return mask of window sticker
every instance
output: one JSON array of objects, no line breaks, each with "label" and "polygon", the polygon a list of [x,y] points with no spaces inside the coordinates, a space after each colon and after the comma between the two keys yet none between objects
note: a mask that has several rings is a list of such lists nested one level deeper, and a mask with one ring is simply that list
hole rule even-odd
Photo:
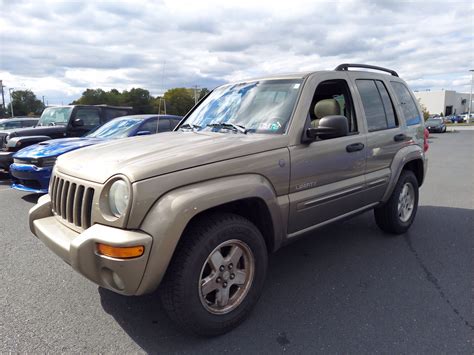
[{"label": "window sticker", "polygon": [[300,83],[298,83],[294,85],[293,88],[294,89],[298,89],[300,87]]}]

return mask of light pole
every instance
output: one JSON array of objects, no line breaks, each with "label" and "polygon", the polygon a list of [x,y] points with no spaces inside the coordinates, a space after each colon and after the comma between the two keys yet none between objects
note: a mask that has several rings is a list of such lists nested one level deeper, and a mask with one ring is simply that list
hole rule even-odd
[{"label": "light pole", "polygon": [[11,117],[14,117],[13,105],[12,96],[12,90],[13,92],[14,88],[9,88],[10,101],[11,111]]},{"label": "light pole", "polygon": [[471,115],[472,109],[472,97],[474,81],[474,69],[472,69],[470,70],[471,74],[471,85],[469,101],[469,107],[467,121],[468,125],[470,122]]}]

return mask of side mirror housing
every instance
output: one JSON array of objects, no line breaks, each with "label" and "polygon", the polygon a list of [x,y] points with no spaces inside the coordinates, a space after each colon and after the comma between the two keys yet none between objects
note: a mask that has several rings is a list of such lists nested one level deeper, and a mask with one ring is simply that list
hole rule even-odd
[{"label": "side mirror housing", "polygon": [[77,118],[73,120],[72,125],[75,127],[80,127],[84,126],[84,123],[82,119],[78,118]]},{"label": "side mirror housing", "polygon": [[149,131],[146,130],[142,131],[138,131],[136,134],[136,136],[140,136],[149,135],[152,133]]},{"label": "side mirror housing", "polygon": [[313,140],[317,138],[326,139],[335,138],[345,136],[347,136],[349,132],[348,124],[348,120],[345,116],[337,115],[332,115],[330,116],[326,116],[320,119],[319,123],[318,128],[308,128],[306,131],[306,136]]}]

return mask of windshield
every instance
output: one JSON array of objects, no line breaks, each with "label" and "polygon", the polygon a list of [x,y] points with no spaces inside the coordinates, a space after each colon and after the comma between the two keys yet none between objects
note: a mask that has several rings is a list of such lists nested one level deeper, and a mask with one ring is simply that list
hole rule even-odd
[{"label": "windshield", "polygon": [[110,121],[97,129],[91,133],[87,135],[87,137],[98,138],[121,138],[128,137],[131,132],[139,125],[143,122],[143,119],[134,118],[125,116]]},{"label": "windshield", "polygon": [[190,115],[183,124],[183,129],[223,131],[236,133],[241,131],[234,126],[244,127],[244,132],[252,132],[280,134],[284,133],[293,110],[302,80],[287,79],[285,80],[274,80],[226,85],[218,88],[211,93],[202,104],[197,107]]},{"label": "windshield", "polygon": [[49,108],[46,108],[43,112],[38,122],[38,126],[48,126],[63,125],[67,125],[72,111],[72,107],[53,107]]},{"label": "windshield", "polygon": [[440,119],[428,119],[426,122],[426,124],[438,124],[442,123],[442,120]]}]

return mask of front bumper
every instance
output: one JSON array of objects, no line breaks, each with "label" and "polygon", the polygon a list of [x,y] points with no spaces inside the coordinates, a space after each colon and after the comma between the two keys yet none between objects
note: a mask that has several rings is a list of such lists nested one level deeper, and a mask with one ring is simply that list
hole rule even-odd
[{"label": "front bumper", "polygon": [[10,172],[13,181],[12,188],[23,191],[34,193],[47,193],[53,167],[38,167],[34,165],[26,164],[18,164],[14,163],[10,165]]},{"label": "front bumper", "polygon": [[[135,295],[140,285],[145,270],[152,244],[152,237],[141,231],[132,231],[120,229],[98,224],[92,226],[81,233],[77,233],[64,225],[51,213],[51,202],[48,194],[40,198],[35,206],[29,211],[29,222],[32,233],[36,236],[50,249],[78,272],[90,280],[99,285],[118,293],[126,295]],[[144,245],[144,254],[139,257],[128,259],[119,259],[98,254],[96,243],[101,243],[117,247],[124,247]]]},{"label": "front bumper", "polygon": [[13,155],[17,152],[0,151],[0,171],[2,170],[6,172],[8,172],[10,166],[13,162]]}]

